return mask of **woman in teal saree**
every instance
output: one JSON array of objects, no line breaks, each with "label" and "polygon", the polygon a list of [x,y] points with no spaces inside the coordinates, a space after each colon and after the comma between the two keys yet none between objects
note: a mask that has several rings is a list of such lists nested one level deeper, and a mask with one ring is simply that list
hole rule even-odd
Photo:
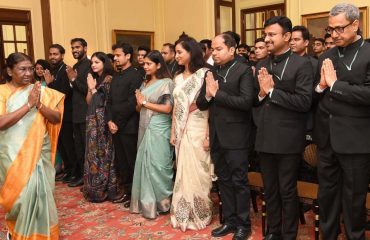
[{"label": "woman in teal saree", "polygon": [[151,219],[155,219],[160,212],[168,212],[170,208],[170,199],[173,187],[172,180],[173,175],[172,160],[172,149],[170,145],[171,115],[173,101],[172,99],[173,83],[162,56],[159,51],[152,51],[146,55],[144,68],[149,79],[136,93],[137,105],[137,110],[140,110],[140,117],[138,141],[138,148],[131,196],[130,213],[140,213],[146,218]]},{"label": "woman in teal saree", "polygon": [[34,70],[30,57],[22,53],[11,53],[7,59],[7,71],[11,78],[9,82],[0,86],[0,193],[0,204],[6,211],[6,221],[9,232],[8,239],[17,240],[54,240],[59,239],[59,233],[57,212],[53,194],[55,173],[54,162],[58,136],[62,119],[64,95],[54,90],[42,87],[40,83],[31,84],[32,76]]}]

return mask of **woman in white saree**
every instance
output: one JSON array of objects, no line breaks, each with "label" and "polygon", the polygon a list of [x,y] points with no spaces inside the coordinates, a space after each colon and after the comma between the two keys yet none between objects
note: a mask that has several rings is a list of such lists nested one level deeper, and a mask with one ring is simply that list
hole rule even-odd
[{"label": "woman in white saree", "polygon": [[171,143],[175,146],[176,154],[177,171],[173,194],[171,209],[171,223],[174,228],[180,228],[183,232],[187,229],[199,230],[204,228],[211,222],[212,216],[212,203],[210,197],[210,190],[212,185],[211,176],[208,129],[208,111],[201,111],[197,109],[195,102],[200,91],[206,73],[208,69],[204,68],[205,62],[202,55],[202,51],[197,42],[191,38],[186,38],[179,41],[176,45],[176,59],[181,67],[175,79],[175,88],[173,93],[174,101],[173,120],[171,134]]}]

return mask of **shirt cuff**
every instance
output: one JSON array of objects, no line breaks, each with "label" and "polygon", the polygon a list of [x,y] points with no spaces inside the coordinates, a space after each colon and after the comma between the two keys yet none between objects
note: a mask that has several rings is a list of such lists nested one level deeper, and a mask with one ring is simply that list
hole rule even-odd
[{"label": "shirt cuff", "polygon": [[337,80],[335,80],[330,88],[330,90],[331,92],[334,85]]},{"label": "shirt cuff", "polygon": [[267,96],[262,97],[258,95],[258,98],[260,102]]},{"label": "shirt cuff", "polygon": [[317,93],[321,93],[324,92],[325,89],[321,89],[320,85],[318,84],[315,89],[315,90]]},{"label": "shirt cuff", "polygon": [[271,98],[274,88],[270,89],[269,94],[270,99]]}]

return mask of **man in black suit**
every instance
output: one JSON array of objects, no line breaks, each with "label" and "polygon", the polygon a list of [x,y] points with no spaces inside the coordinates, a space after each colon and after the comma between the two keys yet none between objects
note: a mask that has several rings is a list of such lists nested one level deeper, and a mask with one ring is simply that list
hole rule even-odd
[{"label": "man in black suit", "polygon": [[166,44],[163,44],[161,52],[162,56],[164,59],[170,72],[172,77],[174,78],[175,75],[178,70],[178,65],[176,60],[175,59],[175,47],[173,44],[169,43],[164,43]]},{"label": "man in black suit", "polygon": [[308,58],[312,66],[314,72],[317,68],[318,61],[317,59],[307,54],[306,50],[309,44],[310,38],[310,34],[307,28],[303,26],[298,25],[293,27],[292,32],[292,36],[290,42],[291,51],[301,56]]},{"label": "man in black suit", "polygon": [[342,211],[347,239],[365,239],[366,213],[365,205],[370,173],[370,146],[369,142],[370,126],[370,44],[365,42],[358,33],[359,27],[359,9],[351,4],[344,3],[334,6],[331,10],[329,16],[329,25],[326,30],[332,37],[336,46],[326,52],[320,57],[315,87],[315,99],[320,100],[316,114],[314,133],[314,140],[317,144],[319,160],[318,165],[319,192],[318,197],[320,209],[320,223],[323,239],[337,239],[339,231],[341,210]]},{"label": "man in black suit", "polygon": [[83,185],[83,176],[85,153],[86,131],[86,120],[87,106],[86,97],[88,89],[87,86],[87,75],[91,68],[91,61],[87,57],[87,42],[82,38],[75,38],[71,40],[71,46],[73,57],[78,60],[76,64],[72,68],[69,66],[66,67],[66,71],[71,85],[73,90],[73,96],[72,100],[73,104],[73,118],[74,138],[77,160],[75,163],[74,168],[73,174],[75,179],[67,185],[70,187],[75,187]]},{"label": "man in black suit", "polygon": [[[317,59],[307,54],[306,51],[309,44],[310,34],[308,30],[305,26],[298,25],[293,27],[292,31],[292,35],[290,43],[291,51],[301,56],[308,58],[311,64],[313,69],[313,73],[315,74],[317,69],[318,61]],[[299,175],[299,180],[302,180],[317,183],[317,169],[308,164],[302,157],[300,166]],[[314,121],[314,114],[318,105],[313,103],[310,110],[307,114],[306,135],[306,143],[307,145],[312,143],[312,136]]]},{"label": "man in black suit", "polygon": [[50,73],[47,69],[44,75],[47,86],[65,94],[64,109],[62,126],[60,132],[58,140],[58,151],[62,158],[64,166],[64,174],[61,178],[56,180],[62,180],[66,183],[69,183],[72,179],[72,175],[73,167],[76,161],[76,155],[74,145],[73,132],[72,115],[72,111],[73,107],[72,100],[73,91],[69,83],[69,80],[66,71],[66,65],[63,60],[64,58],[65,50],[60,44],[54,44],[49,47],[49,61],[52,67]]},{"label": "man in black suit", "polygon": [[146,74],[144,68],[144,59],[147,54],[151,51],[149,47],[143,46],[139,46],[137,50],[137,66],[135,68],[140,74],[144,80],[146,78]]},{"label": "man in black suit", "polygon": [[292,53],[289,47],[289,42],[291,37],[292,23],[287,17],[277,16],[269,19],[264,23],[265,40],[270,56],[258,63],[256,67],[256,76],[258,80],[258,96],[256,100],[259,110],[255,148],[260,157],[260,166],[264,185],[267,213],[268,230],[266,239],[282,239],[287,240],[296,239],[298,227],[298,211],[297,182],[298,168],[305,145],[306,125],[306,115],[311,106],[312,98],[313,74],[312,67],[308,59]]},{"label": "man in black suit", "polygon": [[114,75],[111,84],[111,92],[108,97],[106,111],[106,119],[109,128],[113,136],[113,141],[115,148],[115,164],[118,170],[119,179],[118,181],[125,193],[120,199],[113,201],[115,203],[125,202],[125,206],[129,206],[130,196],[136,157],[137,149],[138,126],[139,122],[139,115],[136,111],[136,105],[135,90],[141,86],[142,81],[142,77],[139,72],[132,66],[133,52],[133,48],[128,43],[118,43],[112,46],[114,53],[114,57],[115,63],[121,71]]},{"label": "man in black suit", "polygon": [[233,240],[238,240],[247,239],[251,232],[251,227],[249,210],[250,194],[247,177],[248,163],[248,152],[249,136],[251,124],[251,110],[253,103],[254,96],[253,75],[251,68],[247,65],[236,61],[235,56],[236,43],[233,37],[228,34],[222,34],[215,37],[212,42],[213,51],[212,55],[216,65],[214,73],[208,72],[206,79],[202,87],[201,92],[197,100],[197,105],[200,110],[204,110],[209,109],[210,117],[209,122],[211,150],[211,157],[215,165],[215,172],[218,178],[218,183],[221,195],[223,215],[225,223],[212,231],[212,236],[219,237],[234,232]]}]

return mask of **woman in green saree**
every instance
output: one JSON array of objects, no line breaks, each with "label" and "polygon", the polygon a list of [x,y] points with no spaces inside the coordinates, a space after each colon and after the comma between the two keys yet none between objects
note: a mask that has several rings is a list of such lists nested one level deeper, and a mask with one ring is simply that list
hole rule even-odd
[{"label": "woman in green saree", "polygon": [[168,212],[170,208],[170,198],[172,194],[172,179],[173,175],[172,160],[172,150],[170,144],[171,114],[173,102],[172,97],[173,83],[170,78],[170,74],[159,51],[152,51],[146,55],[144,62],[144,68],[148,80],[142,85],[141,89],[136,91],[137,106],[137,110],[140,111],[140,117],[138,141],[138,148],[131,196],[130,213],[140,213],[146,218],[154,220],[159,212]]},{"label": "woman in green saree", "polygon": [[55,174],[54,163],[57,142],[63,110],[64,95],[54,90],[42,87],[40,83],[31,84],[32,77],[34,70],[30,57],[22,53],[11,53],[7,59],[7,72],[11,78],[9,82],[0,86],[0,193],[0,204],[6,211],[6,221],[9,232],[7,237],[13,240],[52,240],[59,239],[59,233],[57,213],[53,195]]}]

